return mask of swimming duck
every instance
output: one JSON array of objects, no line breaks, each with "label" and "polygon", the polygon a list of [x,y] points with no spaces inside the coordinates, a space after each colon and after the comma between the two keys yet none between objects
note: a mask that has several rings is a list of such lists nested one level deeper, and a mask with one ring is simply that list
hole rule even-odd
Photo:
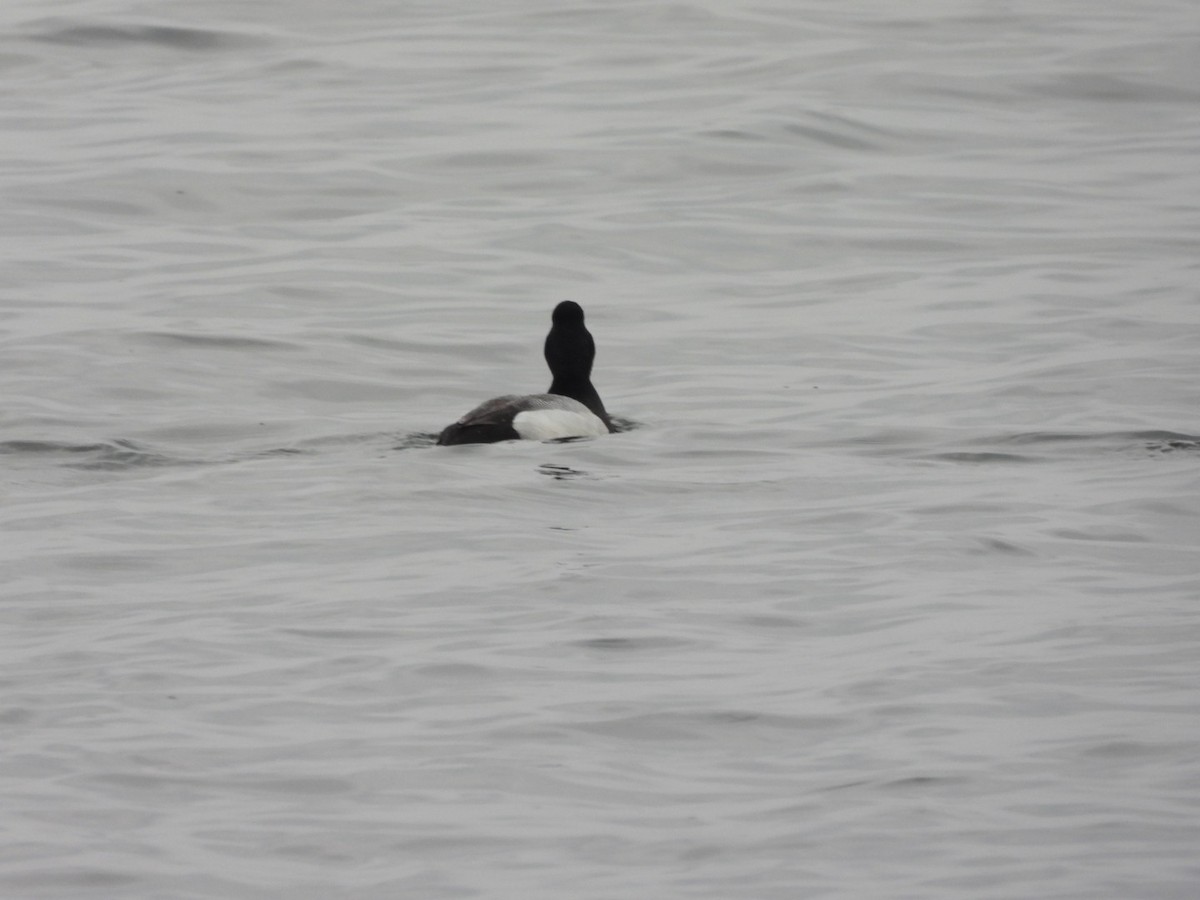
[{"label": "swimming duck", "polygon": [[585,325],[583,307],[572,301],[563,301],[556,306],[552,314],[552,326],[545,341],[544,355],[553,377],[548,392],[541,394],[500,396],[486,401],[444,429],[437,440],[439,445],[494,442],[519,439],[543,441],[564,438],[597,436],[616,431],[590,378],[595,352],[594,340]]}]

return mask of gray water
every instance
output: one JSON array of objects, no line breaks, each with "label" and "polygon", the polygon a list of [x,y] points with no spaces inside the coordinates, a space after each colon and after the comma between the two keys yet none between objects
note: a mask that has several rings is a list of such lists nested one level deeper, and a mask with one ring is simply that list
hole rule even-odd
[{"label": "gray water", "polygon": [[[973,898],[1194,898],[1200,878],[1200,15],[1194,2],[737,2],[496,3],[23,0],[1,10],[0,521],[0,896],[7,898]],[[540,350],[553,305],[566,297],[582,303],[599,349],[594,382],[625,431],[594,441],[436,448],[431,435],[486,396],[547,388]]]}]

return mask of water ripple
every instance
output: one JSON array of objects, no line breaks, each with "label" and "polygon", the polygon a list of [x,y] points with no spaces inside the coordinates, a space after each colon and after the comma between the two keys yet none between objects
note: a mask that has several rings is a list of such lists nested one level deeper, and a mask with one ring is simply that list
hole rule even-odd
[{"label": "water ripple", "polygon": [[264,42],[261,38],[232,32],[200,28],[159,25],[107,24],[57,22],[43,26],[32,33],[33,39],[43,42],[78,47],[103,48],[110,47],[121,48],[143,46],[195,52],[234,50],[257,46]]}]

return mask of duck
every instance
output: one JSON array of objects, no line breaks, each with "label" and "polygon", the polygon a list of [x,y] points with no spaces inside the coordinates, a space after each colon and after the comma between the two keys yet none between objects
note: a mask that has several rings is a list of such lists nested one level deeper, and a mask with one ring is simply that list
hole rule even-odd
[{"label": "duck", "polygon": [[549,440],[600,436],[617,431],[590,377],[595,356],[595,342],[584,321],[584,311],[578,303],[568,300],[559,303],[552,312],[552,324],[544,345],[544,356],[553,378],[547,393],[523,395],[504,395],[487,400],[441,431],[436,443],[443,446],[516,440],[545,441]]}]

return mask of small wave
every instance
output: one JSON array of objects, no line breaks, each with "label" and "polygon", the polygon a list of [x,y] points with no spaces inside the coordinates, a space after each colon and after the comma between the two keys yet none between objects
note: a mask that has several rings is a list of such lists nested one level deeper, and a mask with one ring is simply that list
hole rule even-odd
[{"label": "small wave", "polygon": [[403,436],[398,443],[393,446],[393,450],[404,450],[422,448],[435,446],[438,437],[437,433],[414,432]]},{"label": "small wave", "polygon": [[537,471],[541,474],[548,476],[556,480],[570,480],[582,477],[587,477],[587,472],[562,465],[545,463],[539,466]]},{"label": "small wave", "polygon": [[1200,452],[1200,438],[1169,433],[1162,437],[1149,437],[1146,441],[1146,446],[1148,450],[1164,453],[1169,453],[1178,451],[1185,452]]},{"label": "small wave", "polygon": [[1164,430],[1146,430],[1140,431],[1098,432],[1086,433],[1042,432],[1019,433],[981,441],[981,442],[1049,446],[1065,444],[1087,444],[1115,449],[1134,447],[1158,452],[1193,451],[1200,450],[1200,436]]},{"label": "small wave", "polygon": [[806,124],[794,123],[786,126],[786,130],[791,134],[809,141],[842,150],[877,152],[883,149],[881,142],[865,135],[861,130],[853,127],[846,121],[831,120],[821,124]]},{"label": "small wave", "polygon": [[895,144],[897,136],[872,125],[845,116],[817,113],[810,113],[804,120],[784,123],[772,121],[754,123],[750,126],[713,129],[700,132],[702,137],[726,141],[753,142],[793,142],[797,137],[806,142],[821,144],[841,150],[877,152]]},{"label": "small wave", "polygon": [[41,31],[31,36],[41,42],[73,46],[92,47],[143,45],[195,52],[235,49],[260,44],[260,39],[247,35],[206,29],[156,25],[108,25],[73,23],[62,23],[47,26]]},{"label": "small wave", "polygon": [[1111,103],[1118,102],[1143,104],[1154,103],[1195,103],[1200,97],[1196,91],[1171,85],[1119,77],[1106,72],[1071,72],[1055,79],[1031,85],[1029,93],[1038,97],[1050,96],[1069,100]]},{"label": "small wave", "polygon": [[1028,463],[1037,461],[1034,457],[1018,454],[995,452],[967,452],[959,451],[931,454],[922,458],[938,461],[972,464],[1021,463]]},{"label": "small wave", "polygon": [[61,457],[66,465],[75,468],[94,470],[113,470],[188,464],[193,462],[142,446],[132,441],[118,440],[86,444],[55,441],[23,440],[0,441],[0,454],[35,456]]},{"label": "small wave", "polygon": [[296,350],[295,345],[285,341],[233,335],[193,334],[192,333],[155,331],[157,332],[142,332],[142,338],[153,343],[227,349]]},{"label": "small wave", "polygon": [[903,453],[932,461],[973,465],[1033,463],[1083,453],[1148,453],[1159,454],[1200,452],[1200,436],[1165,430],[1139,431],[1061,432],[1024,432],[976,437],[962,440],[966,446],[953,449],[932,449],[935,445],[949,443],[935,434],[883,433],[850,441],[873,455]]},{"label": "small wave", "polygon": [[1028,444],[1078,442],[1143,441],[1156,440],[1173,440],[1196,441],[1200,438],[1185,434],[1162,430],[1141,431],[1091,432],[1022,432],[991,439],[1009,443]]},{"label": "small wave", "polygon": [[644,427],[643,424],[634,420],[612,415],[610,415],[610,419],[616,432],[621,433],[635,430]]},{"label": "small wave", "polygon": [[695,642],[678,638],[660,637],[601,637],[575,641],[572,645],[589,650],[630,652],[647,652],[658,653],[664,650],[680,649],[695,646]]}]

